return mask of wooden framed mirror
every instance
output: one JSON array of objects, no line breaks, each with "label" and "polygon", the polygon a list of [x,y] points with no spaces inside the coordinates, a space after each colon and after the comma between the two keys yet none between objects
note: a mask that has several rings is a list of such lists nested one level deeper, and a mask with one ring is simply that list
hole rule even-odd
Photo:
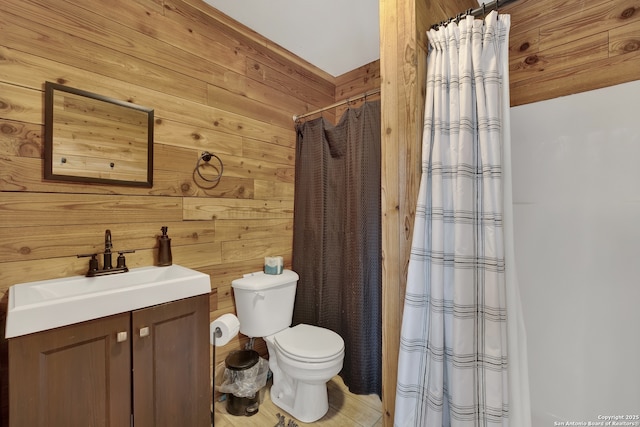
[{"label": "wooden framed mirror", "polygon": [[154,113],[153,109],[118,100],[50,82],[45,82],[44,180],[110,184],[146,187],[153,187],[153,145]]}]

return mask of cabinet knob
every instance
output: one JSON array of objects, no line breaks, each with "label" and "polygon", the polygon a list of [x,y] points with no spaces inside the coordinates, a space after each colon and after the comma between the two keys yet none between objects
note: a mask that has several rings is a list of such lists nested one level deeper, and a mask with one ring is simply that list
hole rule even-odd
[{"label": "cabinet knob", "polygon": [[122,331],[117,333],[117,342],[123,342],[127,340],[127,335],[128,335],[126,331]]},{"label": "cabinet knob", "polygon": [[140,337],[145,337],[149,335],[150,331],[149,332],[149,327],[141,327],[139,333]]}]

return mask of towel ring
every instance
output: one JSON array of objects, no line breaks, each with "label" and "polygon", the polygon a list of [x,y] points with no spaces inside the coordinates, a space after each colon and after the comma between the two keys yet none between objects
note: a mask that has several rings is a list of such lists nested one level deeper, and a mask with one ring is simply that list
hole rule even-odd
[{"label": "towel ring", "polygon": [[[194,179],[196,173],[204,182],[214,183],[214,185],[210,187],[203,187],[196,183],[198,185],[203,188],[207,189],[212,188],[216,186],[220,180],[223,174],[224,165],[220,157],[215,154],[205,151],[198,158],[194,172]],[[209,165],[214,168],[218,171],[217,177],[209,178],[205,177],[200,171],[200,167],[209,164],[209,161],[213,158],[217,159],[219,165],[219,169],[217,166]]]}]

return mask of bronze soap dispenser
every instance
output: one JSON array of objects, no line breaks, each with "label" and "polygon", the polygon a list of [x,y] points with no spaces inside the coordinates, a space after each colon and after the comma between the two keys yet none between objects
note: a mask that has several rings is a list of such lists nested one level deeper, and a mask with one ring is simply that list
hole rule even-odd
[{"label": "bronze soap dispenser", "polygon": [[172,265],[172,261],[171,246],[170,247],[171,239],[167,236],[168,227],[166,226],[161,227],[162,235],[158,237],[159,245],[158,262],[158,266],[168,266]]}]

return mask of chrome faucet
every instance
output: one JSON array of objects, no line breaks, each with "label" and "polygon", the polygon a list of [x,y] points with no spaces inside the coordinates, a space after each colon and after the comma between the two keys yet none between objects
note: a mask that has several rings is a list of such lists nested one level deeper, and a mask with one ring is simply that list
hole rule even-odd
[{"label": "chrome faucet", "polygon": [[113,267],[112,262],[112,250],[113,246],[112,241],[111,231],[107,229],[104,236],[105,248],[103,254],[103,266],[101,270],[99,267],[97,257],[98,253],[76,255],[78,258],[85,257],[91,257],[88,270],[86,274],[87,277],[92,277],[127,272],[128,268],[126,265],[125,253],[134,253],[136,250],[128,250],[118,251],[117,263],[116,267]]}]

